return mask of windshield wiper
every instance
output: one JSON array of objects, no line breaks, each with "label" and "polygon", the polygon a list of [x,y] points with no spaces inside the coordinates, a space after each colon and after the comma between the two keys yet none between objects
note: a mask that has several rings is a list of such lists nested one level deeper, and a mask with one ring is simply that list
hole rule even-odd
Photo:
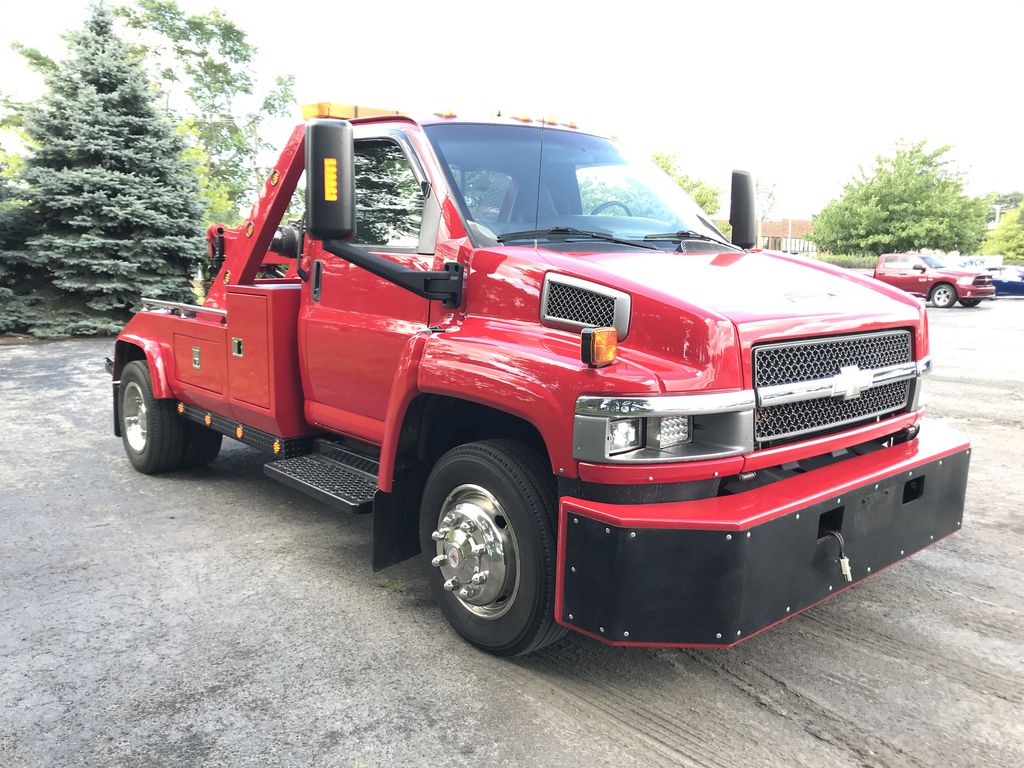
[{"label": "windshield wiper", "polygon": [[645,241],[659,240],[682,241],[688,239],[694,239],[707,241],[722,245],[732,245],[723,241],[705,234],[689,230],[683,230],[671,233],[657,233],[644,236]]},{"label": "windshield wiper", "polygon": [[500,242],[548,237],[586,238],[599,240],[639,248],[659,250],[656,246],[649,245],[639,242],[617,238],[609,234],[596,231],[582,230],[570,227],[554,227],[549,229],[512,232],[498,235],[496,239]]}]

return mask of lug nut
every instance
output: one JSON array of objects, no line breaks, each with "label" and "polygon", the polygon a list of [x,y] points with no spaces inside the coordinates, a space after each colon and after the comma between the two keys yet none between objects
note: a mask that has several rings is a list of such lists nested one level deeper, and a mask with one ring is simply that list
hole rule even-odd
[{"label": "lug nut", "polygon": [[467,533],[471,533],[476,530],[476,526],[474,522],[467,520],[460,524],[459,528],[462,532]]},{"label": "lug nut", "polygon": [[437,530],[433,531],[431,535],[432,539],[436,541],[440,541],[446,539],[448,535],[451,531],[451,529],[447,527],[442,527]]},{"label": "lug nut", "polygon": [[488,576],[488,571],[483,571],[475,573],[471,576],[471,580],[472,584],[476,585],[480,585],[486,583]]},{"label": "lug nut", "polygon": [[458,596],[464,599],[467,599],[472,597],[476,594],[476,590],[468,586],[464,586],[458,591]]},{"label": "lug nut", "polygon": [[486,551],[486,546],[482,544],[474,544],[471,549],[472,554],[476,556],[483,555]]},{"label": "lug nut", "polygon": [[454,590],[459,587],[459,582],[454,576],[444,582],[443,587],[445,590],[450,592]]},{"label": "lug nut", "polygon": [[433,567],[437,567],[438,568],[443,566],[448,565],[449,561],[447,556],[442,554],[443,555],[438,555],[432,559],[431,563]]}]

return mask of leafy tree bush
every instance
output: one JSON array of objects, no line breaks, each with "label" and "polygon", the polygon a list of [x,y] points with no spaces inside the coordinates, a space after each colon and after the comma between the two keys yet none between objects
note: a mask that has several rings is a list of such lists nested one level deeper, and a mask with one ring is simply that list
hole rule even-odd
[{"label": "leafy tree bush", "polygon": [[859,175],[846,185],[843,196],[829,203],[815,218],[811,239],[824,251],[857,255],[878,255],[882,253],[913,251],[926,248],[947,251],[972,252],[981,243],[985,230],[985,199],[966,196],[962,177],[950,168],[945,156],[949,146],[927,151],[924,142],[898,146],[893,157],[877,157],[875,167],[868,173],[862,169]]},{"label": "leafy tree bush", "polygon": [[1017,261],[1024,261],[1024,206],[1020,206],[1002,215],[996,228],[989,232],[984,247],[985,253],[994,254],[1003,254],[1008,260]]},{"label": "leafy tree bush", "polygon": [[23,111],[24,127],[33,147],[22,174],[32,229],[22,261],[30,276],[20,290],[34,299],[32,313],[24,319],[33,334],[44,336],[117,332],[143,296],[190,301],[189,267],[204,253],[195,173],[182,157],[185,143],[157,102],[138,56],[114,34],[112,14],[102,6],[96,6],[82,30],[68,35],[70,57],[47,74],[47,94]]}]

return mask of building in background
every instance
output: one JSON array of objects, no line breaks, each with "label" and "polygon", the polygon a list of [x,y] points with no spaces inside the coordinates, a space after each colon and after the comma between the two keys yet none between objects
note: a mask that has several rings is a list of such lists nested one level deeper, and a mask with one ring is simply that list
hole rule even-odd
[{"label": "building in background", "polygon": [[758,246],[765,249],[795,253],[813,255],[817,253],[817,246],[807,238],[812,230],[812,224],[811,220],[791,219],[780,219],[782,220],[761,221],[759,227]]}]

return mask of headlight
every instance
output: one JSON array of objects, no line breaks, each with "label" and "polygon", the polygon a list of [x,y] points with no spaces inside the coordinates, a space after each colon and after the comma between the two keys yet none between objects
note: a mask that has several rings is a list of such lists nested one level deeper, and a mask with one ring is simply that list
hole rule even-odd
[{"label": "headlight", "polygon": [[974,279],[973,275],[969,276],[961,277],[957,279],[957,284],[965,286],[969,286],[973,284]]},{"label": "headlight", "polygon": [[640,448],[643,444],[643,425],[641,419],[628,418],[624,419],[611,419],[607,421],[606,446],[606,451],[609,456]]},{"label": "headlight", "polygon": [[574,457],[582,461],[634,463],[696,460],[736,455],[753,450],[753,429],[754,393],[750,391],[735,392],[631,397],[582,396],[577,400],[574,424]]}]

